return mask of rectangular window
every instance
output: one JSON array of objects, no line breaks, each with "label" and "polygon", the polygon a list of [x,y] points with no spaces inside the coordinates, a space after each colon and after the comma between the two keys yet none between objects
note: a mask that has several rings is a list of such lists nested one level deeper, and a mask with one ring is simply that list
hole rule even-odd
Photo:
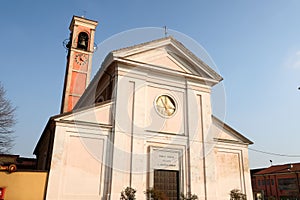
[{"label": "rectangular window", "polygon": [[274,185],[274,179],[271,179],[271,184]]},{"label": "rectangular window", "polygon": [[260,186],[261,182],[262,181],[258,180],[258,186]]},{"label": "rectangular window", "polygon": [[265,185],[265,180],[262,180],[262,185]]},{"label": "rectangular window", "polygon": [[281,190],[297,190],[297,182],[296,178],[281,178],[283,179],[278,179],[278,188]]}]

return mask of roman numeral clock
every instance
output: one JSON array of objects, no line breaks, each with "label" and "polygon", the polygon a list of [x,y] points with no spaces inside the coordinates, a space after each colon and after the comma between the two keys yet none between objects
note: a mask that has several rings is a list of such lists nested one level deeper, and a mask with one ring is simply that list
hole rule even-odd
[{"label": "roman numeral clock", "polygon": [[75,61],[78,65],[83,66],[87,64],[88,62],[88,56],[87,55],[82,53],[79,53],[75,55]]}]

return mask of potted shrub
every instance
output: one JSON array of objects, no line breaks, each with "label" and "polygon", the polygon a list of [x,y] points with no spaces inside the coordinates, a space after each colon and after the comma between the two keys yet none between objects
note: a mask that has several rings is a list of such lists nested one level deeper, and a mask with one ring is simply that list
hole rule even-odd
[{"label": "potted shrub", "polygon": [[130,187],[126,187],[125,190],[122,191],[121,194],[120,200],[136,200],[135,196],[136,190]]}]

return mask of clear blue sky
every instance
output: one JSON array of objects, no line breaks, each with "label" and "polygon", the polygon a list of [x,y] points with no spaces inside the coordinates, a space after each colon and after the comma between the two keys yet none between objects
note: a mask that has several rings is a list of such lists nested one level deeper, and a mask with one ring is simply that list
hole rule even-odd
[{"label": "clear blue sky", "polygon": [[[31,156],[34,148],[49,117],[59,113],[66,62],[66,53],[61,42],[69,36],[68,26],[73,15],[83,15],[86,10],[86,17],[99,22],[95,39],[98,44],[113,35],[130,29],[144,27],[161,27],[165,25],[171,29],[184,33],[198,42],[206,49],[216,64],[220,74],[225,78],[223,82],[226,96],[226,111],[225,122],[256,143],[250,148],[282,154],[300,155],[300,142],[300,93],[297,89],[300,83],[300,1],[259,0],[247,1],[234,0],[160,1],[156,0],[150,1],[133,0],[121,1],[82,1],[77,0],[67,1],[1,1],[0,24],[1,34],[0,47],[1,68],[0,79],[7,91],[7,96],[17,108],[16,143],[12,153],[24,156]],[[273,160],[273,164],[300,161],[300,156],[296,158],[275,156],[249,151],[251,168],[269,166],[269,160]]]}]

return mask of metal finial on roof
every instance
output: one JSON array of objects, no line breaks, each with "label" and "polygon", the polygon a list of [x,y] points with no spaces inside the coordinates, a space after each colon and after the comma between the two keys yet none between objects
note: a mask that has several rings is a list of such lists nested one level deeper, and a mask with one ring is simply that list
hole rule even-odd
[{"label": "metal finial on roof", "polygon": [[167,30],[167,26],[163,26],[164,30],[164,34],[166,38],[168,34]]}]

